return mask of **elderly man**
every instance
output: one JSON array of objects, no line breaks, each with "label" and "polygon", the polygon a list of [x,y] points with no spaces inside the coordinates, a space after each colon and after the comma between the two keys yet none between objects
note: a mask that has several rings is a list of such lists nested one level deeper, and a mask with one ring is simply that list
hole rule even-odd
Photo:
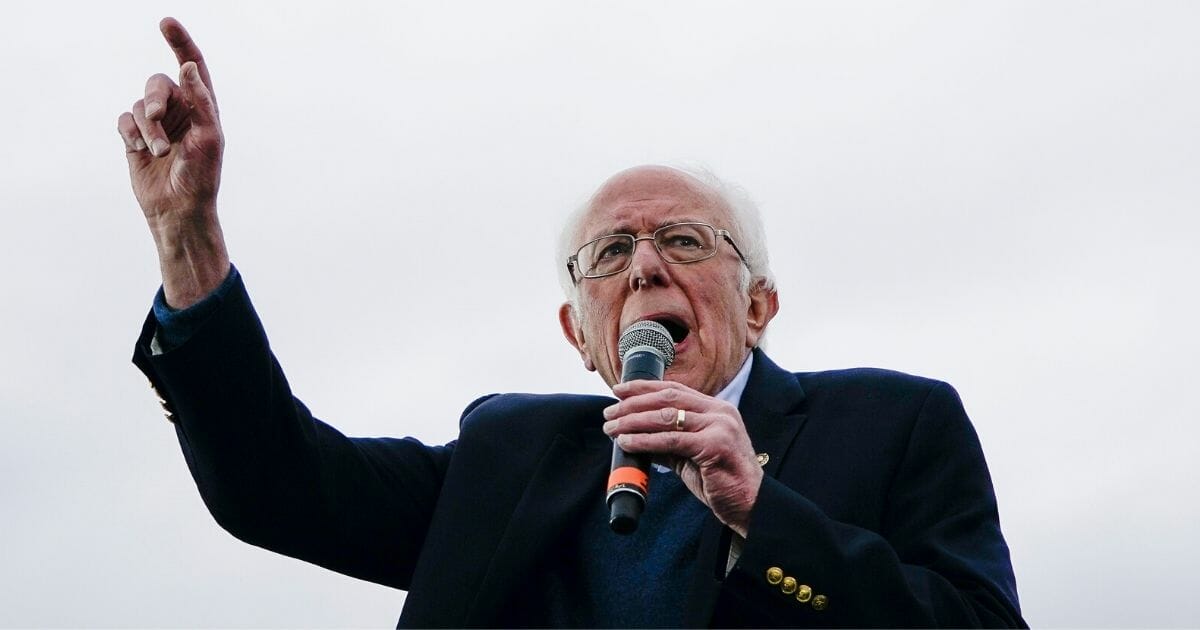
[{"label": "elderly man", "polygon": [[[478,399],[462,414],[459,439],[444,446],[426,446],[413,439],[354,439],[315,419],[291,393],[224,245],[216,213],[223,140],[211,81],[200,52],[180,24],[166,18],[161,30],[181,63],[178,84],[163,74],[149,78],[144,97],[119,118],[134,190],[157,244],[164,284],[136,346],[134,361],[150,378],[175,426],[189,467],[214,518],[240,539],[341,572],[410,591],[399,624],[406,626],[997,626],[1022,625],[1007,548],[999,528],[995,499],[979,443],[954,390],[944,383],[876,369],[794,374],[777,367],[757,346],[778,307],[756,214],[718,180],[663,167],[639,167],[619,173],[603,184],[565,229],[562,268],[570,299],[558,312],[563,332],[589,370],[597,371],[617,397],[500,395]],[[613,439],[629,453],[647,454],[659,464],[641,527],[628,537],[609,531],[602,490]],[[618,335],[640,319],[660,322],[673,337],[676,357],[662,380],[621,383]]]}]

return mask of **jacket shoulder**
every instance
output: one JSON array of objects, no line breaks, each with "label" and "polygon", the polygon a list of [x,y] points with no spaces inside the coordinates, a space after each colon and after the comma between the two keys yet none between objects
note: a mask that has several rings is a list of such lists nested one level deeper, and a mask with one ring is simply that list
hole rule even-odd
[{"label": "jacket shoulder", "polygon": [[592,395],[509,393],[493,393],[476,399],[465,408],[460,418],[460,432],[497,429],[512,430],[527,426],[532,422],[540,428],[548,424],[562,429],[587,425],[598,419],[603,408],[616,402],[614,398]]},{"label": "jacket shoulder", "polygon": [[900,386],[930,387],[944,382],[936,379],[895,370],[871,367],[856,367],[851,368],[806,372],[794,372],[797,378],[806,383],[814,385],[823,384],[854,384],[858,383],[879,384],[894,384]]},{"label": "jacket shoulder", "polygon": [[953,419],[967,422],[960,398],[952,386],[943,381],[892,370],[873,368],[854,368],[816,372],[804,372],[794,374],[807,394],[805,404],[811,418],[835,418],[844,430],[850,424],[859,424],[874,431],[888,425],[904,431],[920,418],[932,414],[947,421]]},{"label": "jacket shoulder", "polygon": [[842,395],[853,394],[857,392],[878,395],[888,393],[900,395],[907,394],[927,394],[935,388],[953,389],[948,383],[935,379],[894,370],[868,367],[853,368],[810,372],[797,372],[793,373],[806,392],[811,395],[833,394]]}]

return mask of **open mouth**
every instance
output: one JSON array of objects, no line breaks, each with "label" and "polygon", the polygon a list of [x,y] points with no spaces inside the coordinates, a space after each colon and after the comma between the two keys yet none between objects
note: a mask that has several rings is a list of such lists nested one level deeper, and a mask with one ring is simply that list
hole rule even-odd
[{"label": "open mouth", "polygon": [[672,338],[673,342],[677,344],[683,341],[688,335],[690,331],[687,326],[680,321],[670,317],[662,317],[652,319],[663,326],[668,331]]}]

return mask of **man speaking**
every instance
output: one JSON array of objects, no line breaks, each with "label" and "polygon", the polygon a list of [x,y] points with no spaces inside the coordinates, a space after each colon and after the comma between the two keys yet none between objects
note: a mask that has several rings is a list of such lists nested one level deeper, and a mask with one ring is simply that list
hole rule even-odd
[{"label": "man speaking", "polygon": [[[134,361],[150,378],[175,426],[188,465],[215,520],[242,540],[350,575],[410,591],[398,624],[417,627],[472,626],[1023,626],[1008,550],[1000,530],[994,493],[977,437],[954,390],[945,383],[878,369],[794,374],[775,365],[758,346],[779,306],[757,213],[736,191],[712,177],[659,166],[632,167],[606,181],[564,227],[560,263],[568,299],[558,311],[562,330],[588,370],[597,371],[616,396],[498,395],[477,399],[463,412],[457,441],[429,447],[413,439],[350,439],[314,417],[291,392],[225,246],[216,212],[224,138],[210,74],[196,45],[178,22],[168,17],[160,27],[180,63],[178,81],[160,73],[149,78],[143,97],[118,119],[134,190],[157,246],[163,282],[136,346]],[[634,341],[642,353],[673,355],[649,378],[622,378],[628,329],[637,323],[666,347]],[[605,496],[605,484],[639,489],[640,474],[649,476],[649,495],[620,534]],[[621,455],[634,463],[610,474],[611,463]],[[642,473],[638,459],[656,462]]]}]

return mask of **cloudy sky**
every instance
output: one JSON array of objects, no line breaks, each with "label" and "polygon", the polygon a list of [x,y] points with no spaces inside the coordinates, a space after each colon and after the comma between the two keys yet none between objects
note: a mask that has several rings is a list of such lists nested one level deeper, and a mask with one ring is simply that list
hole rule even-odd
[{"label": "cloudy sky", "polygon": [[209,60],[228,138],[220,210],[227,239],[294,389],[318,415],[354,435],[413,435],[434,444],[452,439],[462,405],[492,391],[603,391],[558,333],[554,243],[561,218],[611,172],[644,162],[700,163],[747,188],[763,209],[783,304],[768,346],[774,360],[797,371],[873,365],[936,377],[957,386],[980,434],[992,470],[1027,621],[1038,626],[1195,626],[1200,624],[1198,438],[1197,351],[1200,179],[1200,4],[1186,2],[824,3],[563,2],[338,4],[149,2],[8,4],[0,24],[2,241],[0,254],[0,626],[389,626],[398,616],[404,593],[344,577],[240,543],[218,528],[199,501],[170,427],[128,356],[159,279],[152,242],[131,193],[114,120],[141,94],[146,76],[178,69],[156,26],[169,13],[187,24]]}]

